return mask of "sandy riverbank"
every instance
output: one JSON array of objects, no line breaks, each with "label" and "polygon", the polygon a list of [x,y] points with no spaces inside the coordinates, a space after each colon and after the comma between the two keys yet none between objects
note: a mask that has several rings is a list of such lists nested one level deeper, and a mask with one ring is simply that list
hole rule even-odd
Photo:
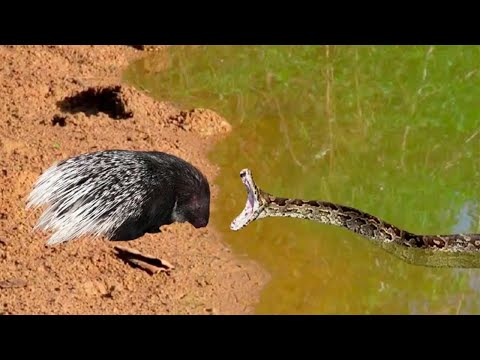
[{"label": "sandy riverbank", "polygon": [[176,266],[170,273],[159,273],[153,276],[118,259],[112,250],[115,244],[104,239],[83,238],[53,247],[44,246],[49,234],[31,231],[39,213],[25,210],[25,199],[37,177],[54,162],[84,152],[112,148],[161,150],[180,156],[198,166],[211,181],[214,200],[218,191],[213,182],[219,170],[207,160],[206,154],[213,141],[231,128],[227,122],[212,111],[196,109],[180,109],[168,103],[158,102],[133,88],[121,83],[121,74],[130,61],[144,55],[143,51],[127,46],[0,46],[0,93],[0,185],[1,193],[0,216],[0,314],[250,314],[269,276],[256,263],[232,253],[212,226],[198,230],[187,224],[175,224],[164,228],[163,233],[146,235],[138,240],[120,244],[167,260]]}]

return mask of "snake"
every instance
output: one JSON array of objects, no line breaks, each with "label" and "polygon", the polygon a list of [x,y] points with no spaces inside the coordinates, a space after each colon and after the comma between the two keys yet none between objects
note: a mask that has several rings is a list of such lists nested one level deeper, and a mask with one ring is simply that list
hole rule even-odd
[{"label": "snake", "polygon": [[[295,198],[277,197],[263,190],[255,183],[251,170],[247,168],[240,171],[240,177],[247,191],[247,198],[245,206],[241,213],[230,223],[230,230],[237,231],[245,227],[256,220],[269,217],[288,217],[308,220],[320,223],[343,227],[372,241],[384,249],[413,264],[437,267],[480,267],[480,249],[480,234],[455,234],[439,235],[417,234],[407,231],[385,221],[378,217],[355,208],[330,202],[317,200],[306,200]],[[442,256],[435,256],[436,252]]]}]

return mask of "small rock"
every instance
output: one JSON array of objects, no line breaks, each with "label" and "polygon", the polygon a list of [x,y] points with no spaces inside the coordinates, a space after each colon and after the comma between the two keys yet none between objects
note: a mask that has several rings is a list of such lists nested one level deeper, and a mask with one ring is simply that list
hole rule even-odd
[{"label": "small rock", "polygon": [[105,295],[108,293],[107,289],[105,285],[98,281],[88,281],[83,284],[84,289],[87,294],[91,296],[100,294],[101,295]]},{"label": "small rock", "polygon": [[12,278],[2,281],[0,281],[0,289],[14,288],[18,288],[27,286],[27,281],[22,279],[16,278]]}]

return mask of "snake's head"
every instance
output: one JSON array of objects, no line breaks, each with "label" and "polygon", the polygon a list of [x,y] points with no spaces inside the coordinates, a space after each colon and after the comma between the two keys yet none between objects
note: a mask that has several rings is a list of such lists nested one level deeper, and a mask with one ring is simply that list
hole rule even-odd
[{"label": "snake's head", "polygon": [[264,192],[258,188],[254,181],[250,169],[243,169],[240,173],[240,177],[247,190],[247,200],[245,206],[243,210],[232,222],[229,229],[236,231],[246,226],[253,221],[258,218],[260,218],[264,209],[268,202],[264,198]]}]

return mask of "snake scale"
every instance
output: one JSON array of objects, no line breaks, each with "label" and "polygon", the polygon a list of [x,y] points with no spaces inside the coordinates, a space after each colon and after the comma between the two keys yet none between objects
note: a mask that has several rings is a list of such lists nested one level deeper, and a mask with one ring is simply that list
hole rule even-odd
[{"label": "snake scale", "polygon": [[244,210],[231,222],[230,229],[236,231],[246,226],[254,220],[269,217],[288,217],[304,219],[342,227],[383,245],[396,245],[405,248],[428,250],[445,253],[474,253],[480,251],[480,234],[418,235],[399,228],[377,217],[354,208],[329,202],[314,200],[305,200],[292,198],[276,197],[264,191],[255,184],[250,169],[243,169],[239,174],[247,190],[247,200]]}]

